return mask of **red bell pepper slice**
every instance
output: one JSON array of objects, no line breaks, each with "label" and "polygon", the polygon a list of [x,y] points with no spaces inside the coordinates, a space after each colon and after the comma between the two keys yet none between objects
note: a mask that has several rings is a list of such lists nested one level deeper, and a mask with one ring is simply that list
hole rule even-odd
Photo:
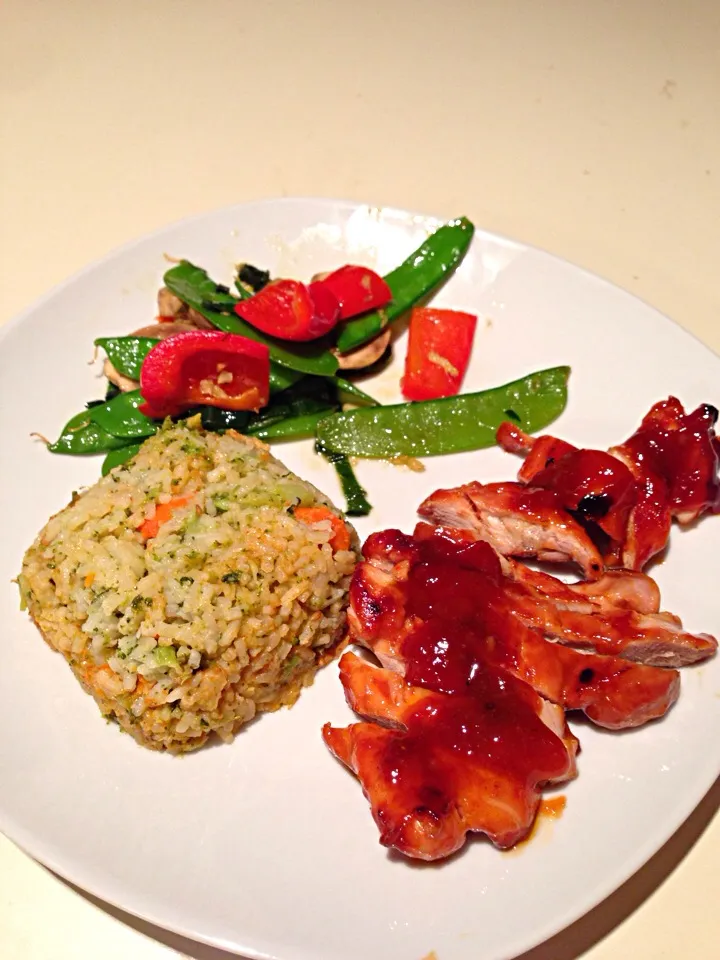
[{"label": "red bell pepper slice", "polygon": [[146,402],[139,408],[145,415],[155,418],[175,415],[195,405],[208,405],[234,410],[258,410],[269,401],[269,348],[239,335],[213,330],[199,330],[181,333],[159,342],[150,350],[142,364],[140,376],[140,391]]},{"label": "red bell pepper slice", "polygon": [[340,305],[340,320],[345,320],[371,310],[375,310],[387,305],[392,298],[392,293],[387,283],[379,274],[367,267],[355,265],[346,265],[331,273],[318,283],[333,293]]},{"label": "red bell pepper slice", "polygon": [[284,279],[269,284],[249,299],[239,302],[235,308],[237,314],[253,326],[269,335],[290,341],[307,341],[317,339],[330,331],[337,323],[340,311],[339,303],[330,290],[317,283],[307,286],[299,281]]},{"label": "red bell pepper slice", "polygon": [[408,345],[404,375],[401,382],[402,393],[407,400],[420,401],[456,395],[459,391],[470,358],[477,317],[470,314],[452,310],[424,308],[415,308],[411,314]]}]

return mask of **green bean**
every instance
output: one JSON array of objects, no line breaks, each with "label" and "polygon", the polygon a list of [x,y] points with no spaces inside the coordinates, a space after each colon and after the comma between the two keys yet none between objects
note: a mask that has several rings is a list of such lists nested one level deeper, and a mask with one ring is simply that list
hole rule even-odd
[{"label": "green bean", "polygon": [[305,374],[276,364],[271,361],[270,366],[270,375],[269,382],[271,394],[275,394],[289,388],[300,380]]}]

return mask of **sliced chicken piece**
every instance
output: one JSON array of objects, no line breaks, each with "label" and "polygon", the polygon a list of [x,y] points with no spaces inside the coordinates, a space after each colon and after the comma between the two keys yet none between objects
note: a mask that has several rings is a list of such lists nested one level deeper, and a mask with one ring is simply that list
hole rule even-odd
[{"label": "sliced chicken piece", "polygon": [[[679,675],[677,671],[632,662],[628,659],[581,652],[546,639],[516,619],[500,640],[495,634],[475,633],[475,648],[468,656],[468,675],[475,661],[480,660],[497,669],[503,669],[529,685],[543,697],[568,710],[580,710],[597,725],[609,729],[632,728],[663,716],[679,696]],[[384,666],[397,672],[405,672],[408,660],[412,660],[412,643],[424,641],[421,630],[425,625],[414,621],[404,632],[400,643],[392,636],[363,637],[353,633],[351,638],[372,650]],[[448,646],[456,632],[448,627],[438,643]]]},{"label": "sliced chicken piece", "polygon": [[555,491],[559,496],[563,507],[570,512],[582,523],[598,528],[609,538],[609,543],[603,546],[604,562],[609,565],[619,562],[626,534],[629,514],[636,500],[636,482],[633,474],[624,463],[618,463],[617,458],[603,451],[577,448],[563,441],[548,435],[534,438],[508,423],[503,423],[497,433],[498,443],[510,452],[524,454],[525,459],[517,478],[525,484]]},{"label": "sliced chicken piece", "polygon": [[647,575],[637,571],[616,570],[608,571],[598,580],[566,583],[547,573],[533,569],[511,558],[503,558],[503,573],[514,580],[520,582],[546,596],[569,602],[576,600],[588,600],[598,612],[614,613],[620,610],[633,610],[638,613],[657,613],[660,608],[660,591],[655,581]]},{"label": "sliced chicken piece", "polygon": [[527,455],[539,438],[535,438],[510,421],[504,421],[500,425],[496,433],[496,440],[499,446],[508,452],[524,455],[523,456]]},{"label": "sliced chicken piece", "polygon": [[570,710],[580,710],[597,725],[609,729],[623,729],[639,726],[665,715],[678,698],[681,679],[677,671],[632,662],[620,658],[580,652],[545,640],[534,631],[514,624],[514,643],[500,660],[504,663],[509,655],[516,661],[514,674],[530,683],[540,694]]},{"label": "sliced chicken piece", "polygon": [[[375,556],[374,562],[361,564],[362,572],[353,576],[350,588],[350,604],[348,610],[348,627],[351,636],[357,639],[364,638],[363,642],[386,636],[394,636],[398,643],[413,623],[406,613],[406,602],[407,592],[405,583],[409,569],[409,559],[396,556],[395,564],[387,557],[381,539],[385,534],[375,534],[370,537],[364,546],[365,555]],[[384,664],[402,673],[403,667],[401,662],[394,665],[389,654]],[[395,533],[400,537],[405,537],[397,531],[389,531],[385,533]]]},{"label": "sliced chicken piece", "polygon": [[717,641],[708,634],[694,635],[683,630],[682,626],[673,615],[659,613],[639,614],[631,610],[602,613],[592,602],[575,597],[570,601],[544,596],[520,583],[506,583],[504,592],[512,607],[512,614],[528,626],[561,643],[656,666],[682,666],[699,661],[713,655],[717,648]]},{"label": "sliced chicken piece", "polygon": [[719,512],[720,508],[720,484],[718,480],[718,462],[717,441],[714,430],[718,415],[717,408],[705,403],[688,415],[676,398],[671,397],[653,406],[631,438],[621,445],[611,448],[610,452],[624,462],[633,473],[639,487],[638,504],[631,513],[627,541],[623,557],[624,566],[639,569],[665,547],[673,516],[681,524],[691,523],[705,511]]},{"label": "sliced chicken piece", "polygon": [[558,495],[563,507],[584,524],[591,524],[602,530],[611,542],[604,550],[607,562],[614,562],[619,558],[626,535],[629,514],[636,502],[637,486],[633,474],[626,465],[610,454],[602,451],[583,449],[565,454],[534,474],[528,481],[532,486],[554,491]]},{"label": "sliced chicken piece", "polygon": [[630,570],[640,570],[655,556],[664,550],[667,544],[671,530],[672,518],[668,485],[664,478],[652,470],[647,465],[635,463],[631,457],[621,448],[615,448],[609,451],[630,469],[636,480],[636,502],[629,514],[626,534],[620,558],[623,567]]},{"label": "sliced chicken piece", "polygon": [[359,723],[343,729],[326,724],[322,734],[331,751],[359,777],[379,829],[381,843],[414,858],[434,860],[449,856],[464,845],[468,831],[485,833],[498,847],[510,847],[528,834],[536,815],[541,785],[574,777],[577,742],[565,726],[564,720],[528,688],[509,677],[485,676],[481,695],[448,695],[408,685],[398,674],[372,666],[348,652],[340,660],[341,677],[349,704],[361,715],[380,721]]},{"label": "sliced chicken piece", "polygon": [[649,614],[660,612],[660,592],[655,580],[639,571],[615,570],[608,572],[596,581],[579,582],[569,586],[573,593],[590,600],[598,606],[602,612],[611,612],[615,609],[627,609]]},{"label": "sliced chicken piece", "polygon": [[[511,606],[512,615],[548,638],[573,646],[657,666],[682,666],[711,657],[717,649],[717,639],[706,633],[694,634],[685,631],[679,618],[667,612],[659,613],[660,596],[657,584],[642,572],[610,571],[597,581],[567,584],[546,573],[529,568],[519,561],[501,557],[503,594]],[[465,543],[462,532],[443,529],[439,531],[425,524],[419,524],[415,536],[421,540],[438,535],[460,545]]]},{"label": "sliced chicken piece", "polygon": [[625,462],[645,490],[644,499],[663,497],[663,506],[682,524],[690,523],[707,510],[717,512],[720,507],[720,483],[718,479],[718,459],[714,429],[718,416],[717,408],[705,403],[687,415],[677,398],[671,397],[654,405],[643,420],[639,429],[624,443],[612,448],[610,452]]},{"label": "sliced chicken piece", "polygon": [[483,484],[473,482],[457,488],[435,491],[420,506],[418,514],[436,524],[470,530],[480,539],[487,540],[502,556],[535,557],[541,560],[561,563],[573,561],[580,567],[587,579],[596,579],[605,571],[602,556],[584,529],[563,507],[557,494],[552,491],[525,487],[518,482]]},{"label": "sliced chicken piece", "polygon": [[[349,625],[352,639],[369,647],[385,666],[405,674],[417,657],[419,645],[428,643],[428,629],[441,632],[432,640],[439,652],[433,662],[442,663],[443,644],[469,672],[478,661],[506,671],[530,684],[542,696],[568,709],[582,709],[595,723],[612,729],[639,725],[664,714],[678,696],[679,678],[677,672],[635,663],[615,657],[584,653],[547,640],[519,619],[512,599],[505,590],[513,585],[489,566],[481,570],[476,557],[468,557],[466,544],[459,548],[465,552],[455,564],[432,554],[440,547],[415,540],[416,554],[413,559],[401,558],[397,577],[387,558],[365,560],[356,568],[350,592]],[[425,685],[427,680],[410,674],[408,681]],[[452,544],[446,540],[441,550],[452,551]],[[587,609],[588,601],[577,600],[581,610]],[[458,642],[464,644],[464,653],[456,652]],[[480,541],[475,546],[490,549]]]},{"label": "sliced chicken piece", "polygon": [[569,453],[575,452],[577,448],[567,442],[549,435],[543,435],[536,438],[526,433],[516,426],[506,421],[499,426],[496,436],[497,442],[506,451],[517,454],[522,454],[525,458],[524,462],[518,473],[518,479],[524,483],[530,483],[536,474],[550,466]]},{"label": "sliced chicken piece", "polygon": [[[493,713],[492,717],[485,717],[485,723],[492,725],[491,721],[511,721],[513,715],[518,722],[529,721],[530,733],[546,734],[537,725],[534,718],[538,718],[564,745],[567,762],[563,761],[559,772],[548,775],[544,782],[550,784],[564,781],[577,776],[576,759],[580,744],[569,728],[562,708],[542,698],[528,685],[505,673],[488,670],[473,675],[469,682],[463,677],[457,685],[448,682],[448,675],[439,680],[427,678],[422,687],[408,683],[395,671],[381,670],[349,652],[343,658],[350,667],[346,672],[341,659],[340,672],[348,704],[361,716],[392,726],[398,726],[397,706],[411,690],[410,706],[421,691],[433,691],[447,697],[469,698],[482,701],[483,713]],[[496,722],[496,732],[500,732],[500,722]],[[500,719],[496,714],[499,709],[503,714]],[[507,731],[506,735],[513,736],[513,731]]]},{"label": "sliced chicken piece", "polygon": [[[595,450],[579,450],[550,436],[533,438],[512,424],[503,422],[497,433],[498,442],[505,450],[526,456],[518,478],[523,482],[558,492],[563,505],[588,526],[593,524],[611,539],[603,548],[604,562],[609,565],[620,564],[635,571],[641,569],[666,546],[673,517],[681,524],[691,523],[705,511],[720,512],[720,481],[718,477],[718,441],[714,431],[719,413],[715,407],[705,403],[689,414],[675,397],[671,397],[654,405],[644,418],[639,429],[624,443],[611,448],[608,454]],[[621,462],[622,468],[610,466],[610,457]]]}]

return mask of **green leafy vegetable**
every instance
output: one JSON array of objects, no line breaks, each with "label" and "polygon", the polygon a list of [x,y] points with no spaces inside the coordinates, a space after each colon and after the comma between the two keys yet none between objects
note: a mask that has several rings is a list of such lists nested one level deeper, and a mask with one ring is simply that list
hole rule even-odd
[{"label": "green leafy vegetable", "polygon": [[378,401],[363,391],[352,382],[336,376],[335,383],[339,394],[347,401],[365,405],[378,406]]},{"label": "green leafy vegetable", "polygon": [[317,453],[325,457],[334,467],[338,476],[346,502],[346,508],[345,513],[349,516],[364,516],[369,514],[373,508],[366,498],[366,492],[360,484],[349,460],[345,454],[335,452],[324,447],[320,442],[316,442],[315,449]]},{"label": "green leafy vegetable", "polygon": [[157,646],[153,651],[153,655],[157,665],[160,666],[178,666],[177,656],[174,646]]},{"label": "green leafy vegetable", "polygon": [[262,270],[250,264],[239,264],[237,270],[236,286],[240,295],[244,299],[261,290],[270,282],[270,275],[269,271]]}]

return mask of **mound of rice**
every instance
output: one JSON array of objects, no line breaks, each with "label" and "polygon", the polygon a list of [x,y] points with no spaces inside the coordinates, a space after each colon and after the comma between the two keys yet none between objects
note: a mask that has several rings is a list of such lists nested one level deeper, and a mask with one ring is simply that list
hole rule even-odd
[{"label": "mound of rice", "polygon": [[[295,507],[324,505],[341,516],[324,495],[271,456],[265,445],[233,432],[205,433],[193,422],[169,426],[145,442],[137,455],[81,494],[47,523],[25,556],[19,582],[23,600],[46,641],[65,656],[84,688],[96,698],[102,712],[147,747],[182,752],[200,747],[214,731],[226,742],[257,713],[294,703],[302,687],[311,683],[317,668],[337,655],[344,636],[346,598],[351,574],[359,556],[357,536],[351,528],[351,549],[333,549],[331,520],[306,523],[294,516]],[[170,500],[169,517],[151,537],[139,528]]]}]

